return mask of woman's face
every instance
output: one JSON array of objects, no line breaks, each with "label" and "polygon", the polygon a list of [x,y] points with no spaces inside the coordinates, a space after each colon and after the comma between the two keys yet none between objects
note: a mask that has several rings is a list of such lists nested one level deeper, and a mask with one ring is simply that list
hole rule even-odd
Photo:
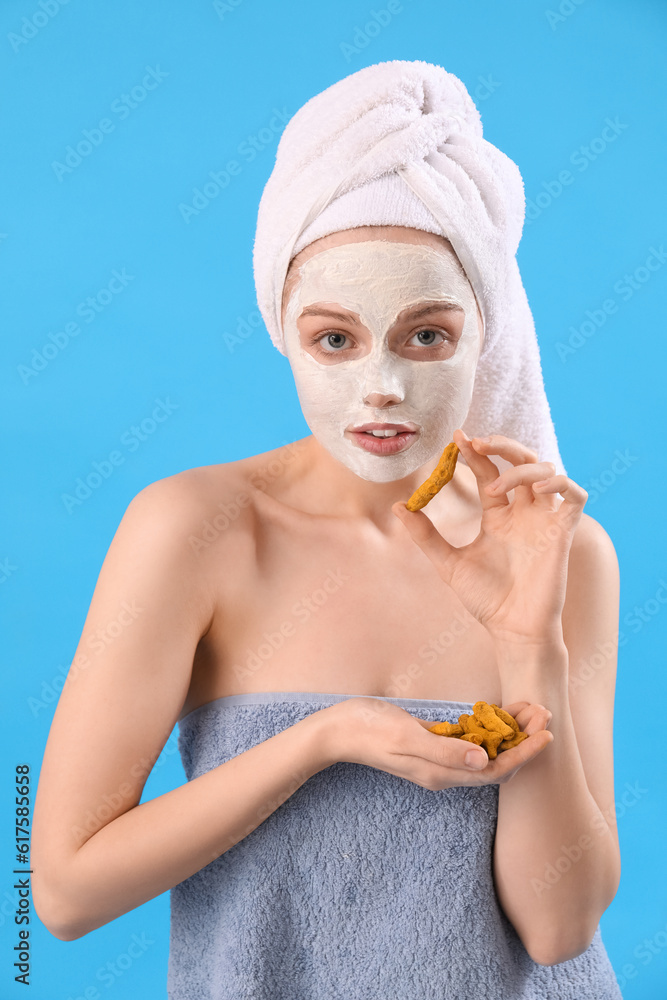
[{"label": "woman's face", "polygon": [[392,230],[390,239],[369,238],[344,243],[345,234],[332,234],[340,239],[311,254],[299,267],[284,314],[285,347],[305,419],[314,436],[333,457],[366,481],[387,482],[402,479],[438,457],[468,413],[481,343],[481,321],[473,291],[452,249],[436,237],[415,241],[416,230],[403,230],[408,239]]}]

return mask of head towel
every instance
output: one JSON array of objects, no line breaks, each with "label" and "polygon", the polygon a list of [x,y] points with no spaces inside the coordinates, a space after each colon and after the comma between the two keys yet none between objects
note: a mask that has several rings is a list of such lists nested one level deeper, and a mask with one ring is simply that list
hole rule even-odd
[{"label": "head towel", "polygon": [[[439,66],[422,61],[395,60],[368,66],[340,80],[306,102],[289,121],[278,144],[275,165],[261,196],[253,253],[254,275],[259,308],[275,347],[285,354],[280,315],[283,287],[290,260],[308,243],[331,232],[363,225],[401,225],[438,233],[449,239],[475,293],[484,320],[484,341],[477,368],[471,404],[463,429],[470,437],[499,433],[516,439],[536,451],[540,460],[554,462],[558,473],[565,473],[546,396],[534,323],[516,259],[525,213],[524,185],[516,163],[483,138],[481,117],[462,81]],[[497,460],[501,472],[507,463]]]}]

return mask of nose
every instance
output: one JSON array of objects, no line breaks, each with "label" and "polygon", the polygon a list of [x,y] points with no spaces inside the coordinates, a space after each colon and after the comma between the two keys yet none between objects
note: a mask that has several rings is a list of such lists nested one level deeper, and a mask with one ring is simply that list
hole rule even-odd
[{"label": "nose", "polygon": [[396,392],[382,392],[374,391],[366,394],[364,398],[364,404],[374,408],[381,408],[389,406],[396,405],[401,402],[401,398]]},{"label": "nose", "polygon": [[404,387],[404,373],[393,354],[382,345],[380,350],[371,352],[371,356],[363,359],[365,363],[365,369],[361,386],[361,396],[365,405],[370,407],[379,408],[394,406],[403,402],[405,394]]}]

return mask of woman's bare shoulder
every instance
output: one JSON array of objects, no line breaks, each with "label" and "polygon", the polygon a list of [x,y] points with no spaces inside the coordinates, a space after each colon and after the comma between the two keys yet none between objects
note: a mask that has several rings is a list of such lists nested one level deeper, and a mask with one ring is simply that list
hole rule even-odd
[{"label": "woman's bare shoulder", "polygon": [[596,565],[603,571],[611,570],[616,572],[618,568],[618,560],[616,550],[612,539],[602,524],[584,511],[576,527],[572,541],[570,562]]},{"label": "woman's bare shoulder", "polygon": [[[302,442],[296,441],[262,453],[233,461],[190,468],[150,483],[136,494],[129,505],[134,521],[153,524],[162,522],[168,530],[176,528],[202,540],[233,525],[241,530],[250,523],[257,512],[257,503],[259,496],[269,492],[272,484],[277,482],[292,466]],[[239,532],[230,532],[230,537]]]}]

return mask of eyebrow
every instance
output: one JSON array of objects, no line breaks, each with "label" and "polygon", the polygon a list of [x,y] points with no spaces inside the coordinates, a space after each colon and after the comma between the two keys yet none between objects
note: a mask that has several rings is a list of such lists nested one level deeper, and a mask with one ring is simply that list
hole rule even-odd
[{"label": "eyebrow", "polygon": [[[300,315],[301,317],[317,315],[336,319],[342,322],[347,322],[358,326],[362,325],[358,319],[350,314],[328,308],[316,306],[310,306],[303,309]],[[445,311],[456,311],[463,312],[462,307],[456,303],[450,302],[438,302],[440,303],[416,307],[409,308],[403,311],[408,314],[410,318],[415,319],[431,313]]]}]

